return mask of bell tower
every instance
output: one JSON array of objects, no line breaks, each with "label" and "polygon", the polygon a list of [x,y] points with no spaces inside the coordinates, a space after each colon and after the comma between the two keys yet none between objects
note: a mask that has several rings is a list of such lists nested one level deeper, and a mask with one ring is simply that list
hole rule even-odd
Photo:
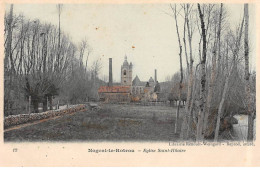
[{"label": "bell tower", "polygon": [[130,65],[127,60],[127,56],[126,55],[122,66],[121,67],[121,85],[124,86],[131,86],[132,84],[132,64],[130,61]]}]

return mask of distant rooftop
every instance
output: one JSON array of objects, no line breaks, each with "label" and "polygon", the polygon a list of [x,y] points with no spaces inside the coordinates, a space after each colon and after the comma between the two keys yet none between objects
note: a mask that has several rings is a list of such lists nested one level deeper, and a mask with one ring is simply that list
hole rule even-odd
[{"label": "distant rooftop", "polygon": [[129,86],[101,86],[98,90],[99,93],[130,93],[131,89],[131,87]]}]

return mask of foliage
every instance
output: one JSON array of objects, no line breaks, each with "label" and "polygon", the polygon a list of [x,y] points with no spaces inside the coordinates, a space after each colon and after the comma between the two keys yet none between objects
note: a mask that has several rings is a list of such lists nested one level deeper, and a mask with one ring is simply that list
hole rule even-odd
[{"label": "foliage", "polygon": [[[87,60],[92,50],[85,39],[78,46],[73,43],[69,36],[58,27],[47,23],[42,23],[38,20],[31,21],[22,15],[18,15],[13,14],[13,5],[11,5],[10,11],[5,14],[5,66],[4,71],[5,77],[5,94],[4,98],[5,108],[5,115],[23,113],[29,110],[28,102],[30,97],[33,108],[30,112],[39,112],[38,108],[41,102],[43,105],[43,110],[47,110],[48,103],[51,110],[52,108],[54,98],[60,100],[61,104],[76,103],[80,103],[86,101],[86,98],[90,96],[92,89],[98,87],[100,82],[98,78],[98,73],[101,67],[100,63],[96,60],[93,67],[89,69],[83,63],[83,57],[86,52],[87,54]],[[61,11],[59,7],[59,21],[60,23]],[[22,104],[23,105],[16,109],[17,103]]]}]

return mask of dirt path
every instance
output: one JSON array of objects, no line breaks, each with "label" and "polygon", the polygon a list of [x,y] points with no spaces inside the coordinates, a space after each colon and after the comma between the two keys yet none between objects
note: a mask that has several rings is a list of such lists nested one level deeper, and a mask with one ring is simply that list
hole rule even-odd
[{"label": "dirt path", "polygon": [[[62,117],[64,116],[57,116],[53,117],[45,119],[35,121],[31,122],[18,125],[9,127],[5,129],[4,128],[4,132],[8,132],[14,130],[20,129],[25,127],[34,125],[45,122],[51,120],[57,119]],[[73,115],[78,112],[75,112],[74,113],[66,114],[67,115]],[[87,110],[86,109],[79,111],[79,112],[83,112]]]}]

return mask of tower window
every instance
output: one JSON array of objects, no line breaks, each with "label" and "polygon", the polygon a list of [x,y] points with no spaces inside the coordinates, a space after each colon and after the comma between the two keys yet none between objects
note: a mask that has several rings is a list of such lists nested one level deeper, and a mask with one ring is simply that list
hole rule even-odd
[{"label": "tower window", "polygon": [[125,69],[123,74],[126,75],[126,71]]}]

